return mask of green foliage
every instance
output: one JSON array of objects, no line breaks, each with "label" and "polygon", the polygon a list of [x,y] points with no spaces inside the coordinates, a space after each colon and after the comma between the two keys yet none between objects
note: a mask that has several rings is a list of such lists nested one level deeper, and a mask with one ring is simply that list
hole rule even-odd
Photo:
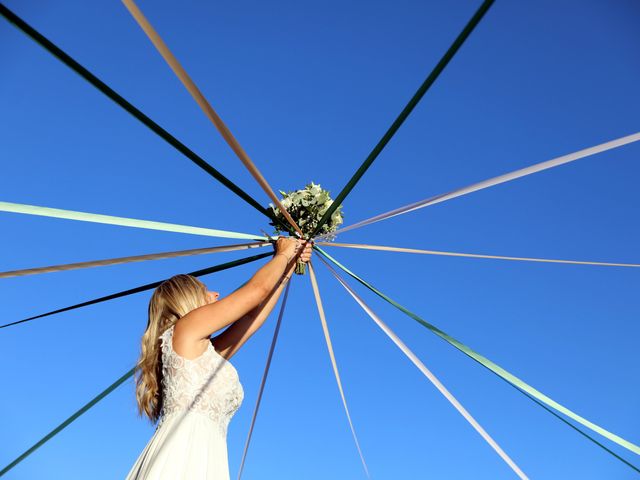
[{"label": "green foliage", "polygon": [[[303,189],[290,192],[279,191],[282,196],[281,203],[298,225],[306,238],[309,238],[315,230],[320,220],[333,203],[333,200],[328,191],[321,188],[320,184],[316,184],[312,182]],[[343,222],[342,204],[332,214],[330,220],[325,223],[319,233],[321,235],[332,234]],[[270,206],[276,218],[287,224],[286,220],[280,209],[271,204]],[[270,222],[275,228],[275,234],[285,233],[274,222]],[[332,239],[330,235],[326,238]]]}]

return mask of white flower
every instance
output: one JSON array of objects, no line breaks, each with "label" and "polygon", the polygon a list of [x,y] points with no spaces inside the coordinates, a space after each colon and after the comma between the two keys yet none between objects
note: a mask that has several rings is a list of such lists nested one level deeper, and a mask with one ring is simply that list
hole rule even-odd
[{"label": "white flower", "polygon": [[[321,219],[322,219],[333,203],[328,191],[322,189],[320,184],[310,182],[305,188],[289,192],[288,193],[280,190],[282,207],[288,211],[301,229],[305,236],[309,236],[313,234],[317,228]],[[330,240],[330,233],[336,230],[343,220],[341,206],[332,213],[328,221],[323,224],[320,233],[325,234]],[[269,204],[277,219],[284,223],[285,221],[284,216],[280,210],[271,204]],[[277,226],[276,231],[282,232]]]}]

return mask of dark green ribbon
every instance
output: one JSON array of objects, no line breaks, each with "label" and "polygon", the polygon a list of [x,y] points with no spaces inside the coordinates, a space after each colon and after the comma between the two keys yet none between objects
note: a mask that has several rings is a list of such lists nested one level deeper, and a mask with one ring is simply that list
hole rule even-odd
[{"label": "dark green ribbon", "polygon": [[616,453],[594,438],[579,428],[549,407],[524,391],[509,382],[505,382],[509,385],[524,395],[539,406],[577,432],[611,455],[637,472],[640,473],[640,469]]},{"label": "dark green ribbon", "polygon": [[[0,329],[23,323],[47,316],[91,305],[152,289],[161,284],[165,280],[161,280],[123,291],[73,305],[20,320],[5,324],[0,326]],[[272,251],[228,262],[189,273],[189,275],[196,276],[201,276],[231,268],[248,263],[273,255]]]},{"label": "dark green ribbon", "polygon": [[[0,476],[2,476],[69,425],[79,417],[95,405],[133,375],[135,371],[134,367],[118,379],[103,391],[82,407],[40,440],[0,471]],[[272,253],[266,253],[257,255],[192,272],[189,274],[195,276],[200,276],[216,272],[244,264],[272,255]],[[50,312],[41,316],[68,310],[135,293],[154,288],[163,282],[159,281],[139,287],[114,294],[53,312]],[[30,320],[26,319],[19,322],[14,322],[13,324]],[[4,327],[12,324],[2,326]]]},{"label": "dark green ribbon", "polygon": [[134,367],[118,379],[103,391],[78,410],[32,446],[0,471],[0,477],[8,472],[44,444],[68,426],[118,387],[134,374],[135,368]]},{"label": "dark green ribbon", "polygon": [[261,213],[272,220],[275,218],[270,211],[262,206],[254,199],[213,167],[125,99],[61,49],[28,24],[4,5],[0,3],[0,14],[78,74],[87,81],[158,135],[193,162]]},{"label": "dark green ribbon", "polygon": [[312,236],[316,236],[320,232],[323,225],[329,220],[336,209],[341,205],[344,200],[394,135],[447,65],[492,5],[495,0],[485,0],[425,80],[378,143],[339,194],[319,222]]}]

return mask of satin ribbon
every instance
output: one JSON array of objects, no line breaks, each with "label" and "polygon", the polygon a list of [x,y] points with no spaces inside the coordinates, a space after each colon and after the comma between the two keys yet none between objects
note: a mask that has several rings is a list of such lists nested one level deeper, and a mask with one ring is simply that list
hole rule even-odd
[{"label": "satin ribbon", "polygon": [[484,0],[467,24],[448,49],[389,128],[336,198],[333,203],[320,220],[312,236],[316,236],[323,226],[331,217],[334,211],[342,204],[344,200],[385,147],[417,105],[425,94],[434,83],[468,37],[479,23],[495,0]]},{"label": "satin ribbon", "polygon": [[227,252],[262,247],[270,244],[270,242],[255,242],[242,244],[205,248],[176,251],[134,256],[122,257],[92,261],[74,263],[10,271],[0,272],[0,278],[6,278],[71,270],[136,262],[180,257],[187,256]]},{"label": "satin ribbon", "polygon": [[105,215],[60,209],[38,206],[5,202],[0,202],[0,211],[65,219],[146,229],[189,234],[213,237],[256,240],[266,240],[266,237],[250,234],[214,229],[160,222]]},{"label": "satin ribbon", "polygon": [[524,473],[497,443],[442,383],[389,327],[382,321],[378,315],[374,313],[362,299],[338,274],[324,258],[319,257],[338,281],[378,326],[441,393],[472,426],[521,479],[529,479]]},{"label": "satin ribbon", "polygon": [[259,409],[265,386],[268,375],[280,328],[288,297],[289,289],[291,284],[289,280],[287,283],[274,333],[267,359],[261,382],[248,434],[245,445],[237,478],[240,480],[242,475],[243,470],[254,428]]},{"label": "satin ribbon", "polygon": [[616,263],[566,260],[523,257],[515,257],[475,254],[428,250],[387,246],[360,244],[345,243],[325,242],[315,242],[316,245],[369,250],[385,251],[446,256],[477,258],[505,260],[550,263],[570,264],[583,265],[625,267],[640,267],[640,264]]},{"label": "satin ribbon", "polygon": [[[31,321],[55,314],[64,312],[114,299],[119,298],[155,288],[162,283],[165,279],[154,282],[137,287],[101,297],[66,307],[16,321],[2,325],[0,325],[0,329]],[[189,275],[197,277],[224,270],[255,261],[272,255],[271,251],[249,257],[238,259],[211,267],[190,272]]]},{"label": "satin ribbon", "polygon": [[128,379],[133,376],[136,367],[134,367],[123,375],[108,387],[87,403],[55,428],[18,457],[6,466],[0,471],[0,477],[8,472],[44,444],[68,426],[84,413],[94,406],[100,401]]},{"label": "satin ribbon", "polygon": [[264,177],[249,157],[245,151],[190,77],[146,18],[133,0],[122,0],[125,6],[190,94],[216,128],[250,173],[269,197],[280,210],[290,224],[301,237],[303,237],[302,231],[281,203]]},{"label": "satin ribbon", "polygon": [[369,471],[362,452],[360,446],[351,418],[347,404],[341,381],[328,327],[314,270],[311,262],[308,263],[311,283],[324,335],[334,374],[348,421],[354,441],[367,477],[370,478]]},{"label": "satin ribbon", "polygon": [[70,68],[105,95],[194,163],[205,171],[238,196],[265,216],[271,218],[270,212],[263,207],[254,199],[173,136],[116,92],[66,53],[29,25],[4,5],[0,3],[0,14]]},{"label": "satin ribbon", "polygon": [[401,311],[459,350],[485,367],[499,377],[543,403],[593,431],[636,454],[640,455],[640,447],[609,431],[575,413],[552,399],[485,357],[407,309],[358,276],[316,245],[314,249],[353,278]]},{"label": "satin ribbon", "polygon": [[[419,209],[433,205],[474,192],[504,183],[562,165],[629,144],[640,140],[640,132],[565,155],[521,169],[460,188],[447,193],[431,197],[375,216],[337,230],[332,235],[343,233]],[[318,240],[324,236],[317,236]]]}]

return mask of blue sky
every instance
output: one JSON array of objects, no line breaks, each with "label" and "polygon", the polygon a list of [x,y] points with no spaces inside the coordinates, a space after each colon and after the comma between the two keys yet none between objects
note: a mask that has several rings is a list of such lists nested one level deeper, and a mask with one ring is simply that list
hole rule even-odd
[{"label": "blue sky", "polygon": [[[337,194],[474,12],[481,2],[177,2],[140,0],[139,5],[276,190],[296,189],[313,180]],[[638,131],[640,8],[634,1],[497,2],[344,204],[346,224],[448,190]],[[637,269],[517,263],[334,249],[331,253],[393,298],[578,413],[637,444],[640,428],[637,350],[640,276]],[[268,227],[266,220],[11,25],[0,21],[0,122],[2,200],[113,215],[256,233]],[[638,186],[640,145],[629,146],[344,234],[343,241],[492,254],[639,263]],[[373,478],[513,478],[513,473],[370,320],[320,264],[319,282],[352,417]],[[133,365],[145,325],[148,292],[4,329],[0,334],[3,384],[0,464],[8,463]],[[365,479],[343,412],[307,276],[295,280],[243,477],[250,478]],[[262,203],[269,202],[119,2],[7,1],[6,5]],[[420,357],[531,478],[632,479],[637,475],[403,314],[356,285],[368,303]],[[136,414],[131,380],[9,473],[6,479],[108,479],[124,477],[154,430]],[[2,213],[1,270],[226,244],[225,240]],[[236,252],[2,280],[3,323],[243,256]],[[273,317],[233,359],[245,390],[245,402],[230,425],[228,441],[231,476],[236,475],[275,321]],[[254,273],[257,263],[203,278],[209,287],[227,294]],[[603,440],[608,447],[638,465],[635,455]]]}]

